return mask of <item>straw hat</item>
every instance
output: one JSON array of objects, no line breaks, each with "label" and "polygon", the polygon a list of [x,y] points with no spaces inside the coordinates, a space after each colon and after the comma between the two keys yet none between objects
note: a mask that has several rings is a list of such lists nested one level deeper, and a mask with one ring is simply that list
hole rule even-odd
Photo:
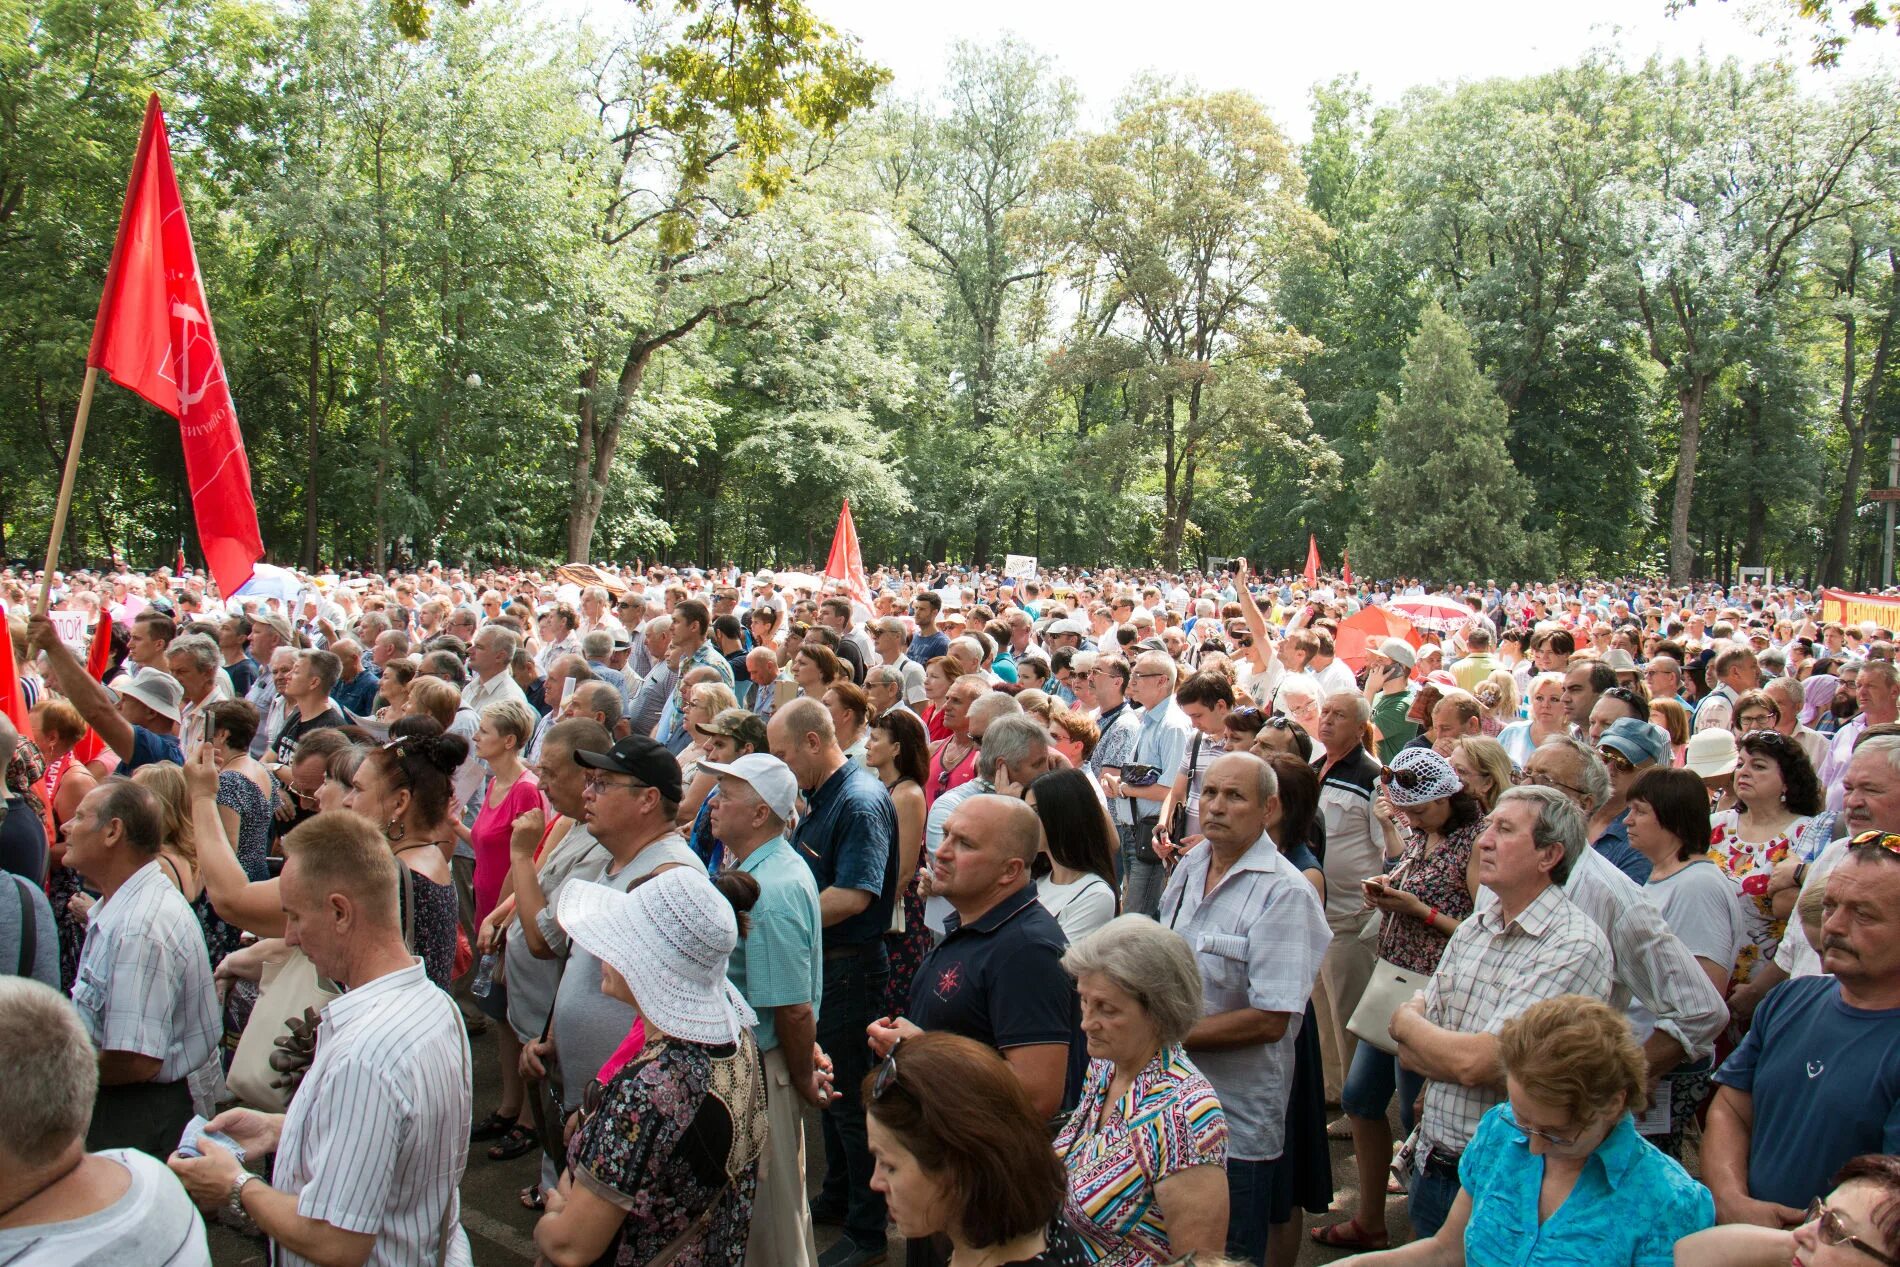
[{"label": "straw hat", "polygon": [[729,956],[738,941],[737,919],[730,903],[701,872],[685,867],[664,871],[626,894],[597,882],[573,881],[562,887],[558,919],[573,941],[616,970],[626,981],[644,1018],[662,1033],[687,1041],[715,1045],[739,1041],[743,1031],[757,1024],[757,1015],[726,976]]}]

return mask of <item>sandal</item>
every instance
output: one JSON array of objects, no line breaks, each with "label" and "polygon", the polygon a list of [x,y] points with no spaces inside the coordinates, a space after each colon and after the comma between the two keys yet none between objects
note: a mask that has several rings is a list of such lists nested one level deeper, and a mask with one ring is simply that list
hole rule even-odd
[{"label": "sandal", "polygon": [[542,1190],[541,1186],[538,1182],[520,1190],[518,1197],[520,1204],[525,1208],[534,1211],[540,1212],[545,1210],[545,1195]]},{"label": "sandal", "polygon": [[497,1111],[490,1114],[487,1118],[472,1125],[470,1133],[471,1143],[500,1138],[515,1126],[515,1117],[505,1116]]},{"label": "sandal", "polygon": [[515,1124],[487,1152],[489,1160],[502,1161],[517,1158],[533,1150],[538,1145],[538,1136],[532,1128]]},{"label": "sandal", "polygon": [[1375,1237],[1362,1227],[1355,1216],[1343,1222],[1310,1229],[1309,1236],[1315,1244],[1327,1248],[1360,1251],[1386,1249],[1389,1244],[1389,1234]]}]

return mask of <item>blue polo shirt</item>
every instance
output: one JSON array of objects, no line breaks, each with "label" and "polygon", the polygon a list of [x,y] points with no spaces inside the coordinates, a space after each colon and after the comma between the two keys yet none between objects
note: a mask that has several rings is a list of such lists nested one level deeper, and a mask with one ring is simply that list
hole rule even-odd
[{"label": "blue polo shirt", "polygon": [[751,875],[760,883],[760,895],[749,914],[749,931],[730,954],[728,977],[759,1016],[754,1032],[761,1052],[779,1046],[772,1009],[809,1002],[816,1016],[822,995],[822,922],[817,888],[810,871],[790,844],[781,836],[763,844],[733,868]]},{"label": "blue polo shirt", "polygon": [[162,763],[185,764],[180,740],[174,735],[158,734],[140,726],[133,726],[133,749],[130,758],[122,760],[114,772],[119,775],[128,776],[143,766]]},{"label": "blue polo shirt", "polygon": [[880,939],[889,927],[896,890],[897,822],[891,798],[878,777],[856,762],[848,760],[819,787],[806,792],[808,810],[791,839],[812,872],[818,890],[843,887],[873,894],[869,907],[825,929],[824,944],[827,949],[860,945]]},{"label": "blue polo shirt", "polygon": [[1649,859],[1628,842],[1627,809],[1613,820],[1593,843],[1594,848],[1639,886],[1647,883],[1652,869]]},{"label": "blue polo shirt", "polygon": [[332,690],[331,698],[350,713],[359,716],[372,715],[375,709],[375,700],[380,684],[380,674],[371,667],[365,666],[355,677],[347,681],[339,681]]},{"label": "blue polo shirt", "polygon": [[1064,1107],[1073,1105],[1087,1067],[1086,1045],[1080,1039],[1080,1014],[1075,982],[1060,964],[1068,943],[1055,918],[1037,901],[1035,884],[1027,883],[966,926],[954,911],[945,917],[946,937],[928,954],[914,977],[906,1017],[928,1032],[946,1031],[967,1037],[1000,1051],[1014,1047],[1061,1043],[1069,1046],[1070,1056]]}]

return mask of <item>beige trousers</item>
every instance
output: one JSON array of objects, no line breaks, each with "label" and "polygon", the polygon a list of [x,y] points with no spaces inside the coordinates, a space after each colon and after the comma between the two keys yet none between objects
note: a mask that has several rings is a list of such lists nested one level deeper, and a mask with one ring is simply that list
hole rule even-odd
[{"label": "beige trousers", "polygon": [[745,1256],[745,1267],[816,1267],[817,1254],[807,1195],[804,1117],[805,1102],[794,1089],[783,1050],[778,1047],[763,1054],[767,1104],[768,1129]]},{"label": "beige trousers", "polygon": [[1319,1025],[1327,1101],[1337,1103],[1358,1042],[1346,1027],[1370,979],[1376,959],[1376,940],[1362,939],[1361,932],[1373,916],[1370,912],[1364,922],[1337,929],[1322,961],[1319,988],[1314,997],[1316,1021]]}]

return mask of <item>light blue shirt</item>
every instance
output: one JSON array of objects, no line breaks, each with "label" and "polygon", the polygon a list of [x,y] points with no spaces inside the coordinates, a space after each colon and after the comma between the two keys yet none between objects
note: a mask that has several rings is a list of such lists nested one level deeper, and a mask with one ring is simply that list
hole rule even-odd
[{"label": "light blue shirt", "polygon": [[[1156,786],[1171,787],[1181,769],[1194,728],[1169,694],[1152,707],[1143,710],[1140,715],[1140,725],[1130,762],[1154,766],[1160,771]],[[1130,808],[1144,821],[1158,816],[1159,802],[1129,801]]]},{"label": "light blue shirt", "polygon": [[1466,1267],[1550,1267],[1582,1263],[1636,1267],[1672,1267],[1675,1241],[1714,1224],[1713,1196],[1677,1162],[1637,1135],[1632,1118],[1627,1112],[1587,1160],[1568,1197],[1551,1217],[1539,1224],[1539,1200],[1546,1163],[1529,1152],[1527,1137],[1513,1126],[1505,1103],[1488,1110],[1460,1160],[1460,1181],[1473,1207],[1465,1234]]},{"label": "light blue shirt", "polygon": [[752,875],[760,883],[760,896],[749,913],[749,932],[730,954],[728,976],[758,1015],[754,1033],[761,1052],[778,1047],[773,1008],[809,1003],[816,1015],[822,995],[822,923],[818,891],[811,870],[782,835],[762,845],[732,868]]}]

